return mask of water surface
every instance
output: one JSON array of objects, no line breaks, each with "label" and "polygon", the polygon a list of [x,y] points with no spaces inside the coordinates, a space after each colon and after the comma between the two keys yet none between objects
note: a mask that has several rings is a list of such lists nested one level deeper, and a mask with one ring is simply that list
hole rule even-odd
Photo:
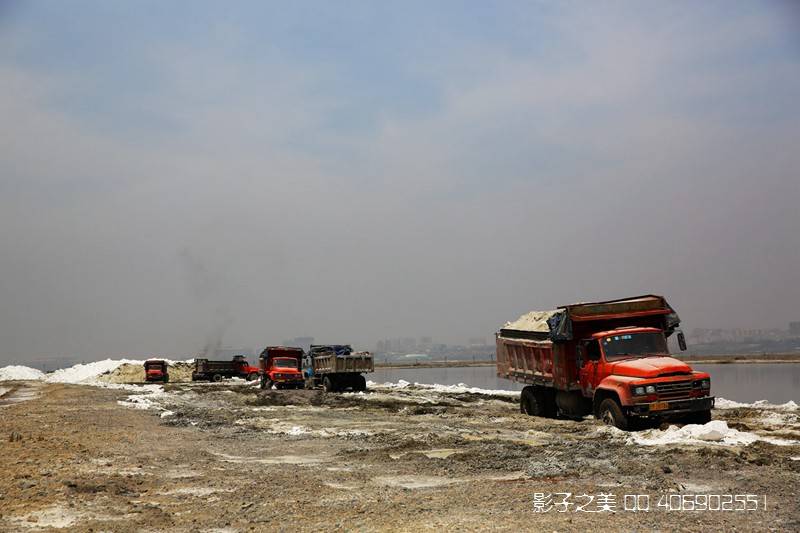
[{"label": "water surface", "polygon": [[[712,379],[712,392],[715,396],[742,402],[752,402],[758,400],[767,400],[773,403],[782,403],[792,400],[800,403],[800,363],[772,364],[695,364],[693,368],[711,373]],[[462,383],[474,387],[501,390],[521,390],[522,385],[496,376],[494,367],[423,368],[400,369],[386,368],[377,369],[375,373],[369,376],[370,380],[377,382],[395,382],[401,379],[413,383],[417,383],[452,385]]]}]

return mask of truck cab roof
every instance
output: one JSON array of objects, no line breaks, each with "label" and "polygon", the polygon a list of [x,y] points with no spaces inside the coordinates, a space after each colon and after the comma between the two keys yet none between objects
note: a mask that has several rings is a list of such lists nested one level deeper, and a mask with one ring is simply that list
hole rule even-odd
[{"label": "truck cab roof", "polygon": [[288,357],[296,357],[301,356],[305,353],[303,349],[298,347],[276,346],[268,346],[261,352],[260,357],[265,357],[270,355],[277,356],[284,355]]},{"label": "truck cab roof", "polygon": [[645,333],[657,333],[662,332],[662,330],[654,327],[643,327],[630,326],[626,327],[621,327],[610,330],[599,332],[592,334],[592,339],[597,339],[616,334]]}]

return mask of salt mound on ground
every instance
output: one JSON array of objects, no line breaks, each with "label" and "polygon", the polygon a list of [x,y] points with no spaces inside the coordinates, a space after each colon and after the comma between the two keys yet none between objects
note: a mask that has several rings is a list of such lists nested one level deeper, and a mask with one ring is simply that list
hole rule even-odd
[{"label": "salt mound on ground", "polygon": [[[99,376],[98,381],[106,383],[135,383],[144,382],[145,376],[143,362],[138,363],[124,363],[110,372]],[[191,381],[191,376],[194,366],[188,362],[176,361],[171,361],[167,360],[169,366],[168,371],[170,382],[186,382]]]},{"label": "salt mound on ground", "polygon": [[99,376],[107,372],[111,372],[125,363],[142,365],[144,361],[126,360],[115,360],[108,359],[84,364],[78,364],[68,368],[57,370],[46,376],[45,381],[52,383],[68,383],[75,384],[88,382],[94,380]]},{"label": "salt mound on ground", "polygon": [[759,409],[767,409],[783,411],[794,411],[800,409],[800,405],[791,400],[782,404],[773,404],[765,400],[761,400],[751,403],[743,403],[725,399],[726,398],[716,398],[715,403],[715,408],[720,409],[750,408]]},{"label": "salt mound on ground", "polygon": [[665,430],[650,430],[628,434],[628,440],[632,443],[648,446],[676,444],[692,444],[713,443],[731,446],[741,444],[747,445],[759,440],[765,441],[778,445],[790,445],[796,443],[793,441],[766,437],[753,433],[741,431],[728,427],[727,422],[720,420],[714,420],[705,424],[688,424],[680,428],[676,426],[671,426]]},{"label": "salt mound on ground", "polygon": [[12,365],[0,368],[0,381],[23,380],[42,380],[46,375],[40,370],[25,366],[15,365]]},{"label": "salt mound on ground", "polygon": [[520,395],[520,391],[485,389],[469,386],[463,383],[455,385],[428,384],[415,382],[413,384],[400,378],[397,383],[387,382],[381,384],[371,381],[367,382],[368,387],[380,387],[394,389],[408,389],[412,387],[444,393],[461,394],[467,393],[491,396],[516,397]]}]

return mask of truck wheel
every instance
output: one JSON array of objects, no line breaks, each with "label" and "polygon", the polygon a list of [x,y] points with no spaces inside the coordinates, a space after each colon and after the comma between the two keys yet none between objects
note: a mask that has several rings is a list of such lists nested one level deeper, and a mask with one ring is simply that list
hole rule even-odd
[{"label": "truck wheel", "polygon": [[529,416],[541,416],[542,412],[541,395],[537,393],[533,387],[527,386],[522,390],[520,401],[520,412]]},{"label": "truck wheel", "polygon": [[222,380],[222,376],[219,374],[214,374],[212,377],[212,381],[217,382],[221,382]]},{"label": "truck wheel", "polygon": [[326,392],[335,392],[335,388],[334,381],[330,379],[332,378],[326,376],[323,380],[323,390]]},{"label": "truck wheel", "polygon": [[365,376],[361,375],[357,376],[357,381],[356,390],[360,392],[366,391],[367,388]]},{"label": "truck wheel", "polygon": [[163,381],[164,383],[168,383],[169,379],[169,377],[168,376],[164,376]]},{"label": "truck wheel", "polygon": [[246,377],[247,381],[255,381],[257,378],[258,380],[258,374],[254,372],[252,373],[251,373]]},{"label": "truck wheel", "polygon": [[702,425],[707,423],[711,421],[711,410],[706,410],[704,411],[700,411],[694,412],[684,417],[683,422],[687,424],[697,424]]},{"label": "truck wheel", "polygon": [[618,403],[613,398],[606,398],[601,403],[598,410],[600,420],[607,425],[612,425],[622,430],[628,430],[628,420]]}]

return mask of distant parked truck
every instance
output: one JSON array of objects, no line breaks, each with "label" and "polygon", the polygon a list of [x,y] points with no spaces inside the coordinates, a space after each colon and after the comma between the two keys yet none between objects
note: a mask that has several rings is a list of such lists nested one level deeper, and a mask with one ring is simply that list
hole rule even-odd
[{"label": "distant parked truck", "polygon": [[230,360],[211,360],[203,358],[195,359],[195,369],[192,374],[192,381],[211,381],[218,382],[225,378],[239,377],[251,381],[258,379],[259,373],[259,369],[250,365],[245,356],[241,355],[236,355]]},{"label": "distant parked truck", "polygon": [[304,388],[304,378],[301,368],[304,355],[303,349],[294,347],[272,346],[264,349],[259,358],[260,388],[265,389],[271,389],[274,384],[278,389],[289,388]]},{"label": "distant parked truck", "polygon": [[336,392],[348,389],[355,391],[366,391],[366,379],[364,373],[374,372],[374,358],[369,352],[353,352],[351,345],[312,345],[306,358],[305,370],[306,376],[306,388],[313,388],[321,385],[326,392]]},{"label": "distant parked truck", "polygon": [[150,359],[144,362],[145,380],[147,382],[156,382],[160,381],[165,383],[169,381],[168,368],[168,364],[165,360],[157,359]]},{"label": "distant parked truck", "polygon": [[680,350],[687,349],[683,333],[677,330],[679,317],[662,296],[646,295],[626,299],[563,306],[551,311],[534,311],[504,326],[496,336],[497,375],[526,385],[521,392],[520,410],[527,415],[550,417],[580,417],[591,414],[604,423],[628,430],[640,422],[657,422],[665,418],[700,424],[710,421],[715,398],[710,395],[710,374],[693,370],[689,365],[670,356],[666,338],[676,331]]}]

